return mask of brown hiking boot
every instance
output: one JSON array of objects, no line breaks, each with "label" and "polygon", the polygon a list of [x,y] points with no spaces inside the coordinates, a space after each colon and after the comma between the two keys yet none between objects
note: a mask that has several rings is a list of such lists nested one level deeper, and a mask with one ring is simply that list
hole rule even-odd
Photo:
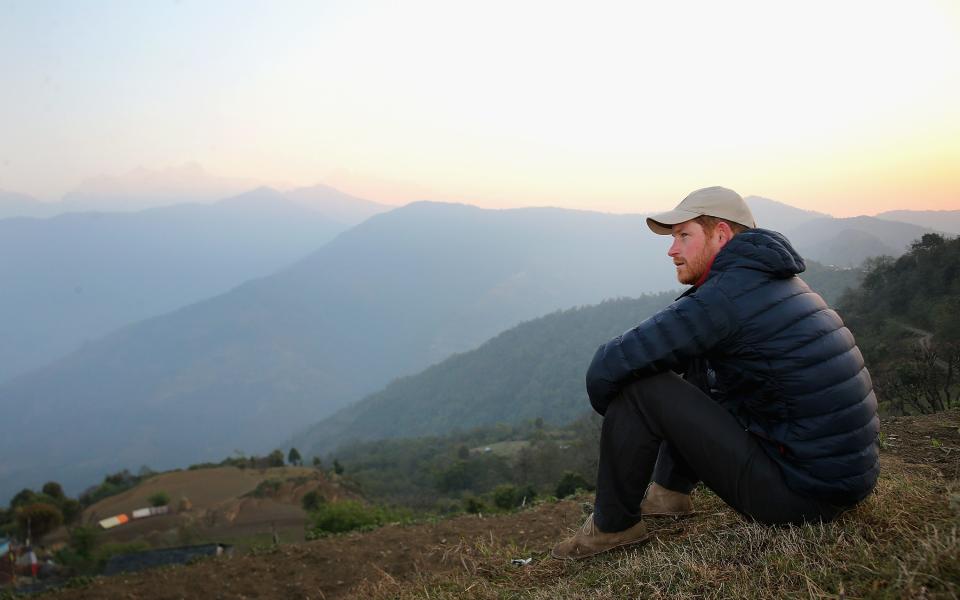
[{"label": "brown hiking boot", "polygon": [[596,528],[591,514],[577,533],[572,537],[557,544],[552,551],[552,556],[557,559],[574,560],[592,556],[619,547],[642,542],[650,538],[646,526],[642,521],[624,531],[612,533],[605,533]]},{"label": "brown hiking boot", "polygon": [[670,516],[677,517],[690,515],[694,512],[692,502],[689,495],[670,490],[654,482],[648,487],[645,497],[641,504],[641,515],[646,516]]}]

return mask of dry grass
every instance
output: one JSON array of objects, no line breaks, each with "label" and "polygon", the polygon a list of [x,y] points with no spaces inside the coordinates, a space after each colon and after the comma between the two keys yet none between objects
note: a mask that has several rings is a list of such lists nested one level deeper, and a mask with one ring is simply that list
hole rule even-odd
[{"label": "dry grass", "polygon": [[[882,476],[874,496],[833,523],[790,527],[767,527],[743,520],[709,492],[697,492],[698,516],[681,521],[651,520],[656,536],[646,545],[574,563],[553,560],[543,551],[501,543],[488,537],[474,540],[449,549],[442,559],[457,568],[446,574],[423,574],[401,582],[388,576],[361,585],[355,596],[375,599],[398,598],[524,598],[538,600],[562,598],[957,598],[960,593],[960,522],[954,481],[945,481],[937,469],[904,463],[893,457],[884,457]],[[532,564],[522,567],[512,565],[510,559],[533,556]]]}]

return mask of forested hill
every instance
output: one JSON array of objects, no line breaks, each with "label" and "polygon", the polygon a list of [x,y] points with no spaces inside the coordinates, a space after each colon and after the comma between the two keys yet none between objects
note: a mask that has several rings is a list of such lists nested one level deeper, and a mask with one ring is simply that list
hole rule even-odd
[{"label": "forested hill", "polygon": [[669,292],[632,299],[610,300],[597,305],[557,312],[507,330],[473,351],[456,355],[414,376],[398,379],[384,389],[326,419],[292,442],[293,447],[308,448],[307,455],[328,452],[344,442],[399,437],[414,437],[503,422],[515,423],[540,417],[553,424],[566,423],[581,415],[586,407],[583,384],[584,371],[598,345],[644,319],[672,301],[677,294]]},{"label": "forested hill", "polygon": [[[315,455],[329,452],[345,442],[438,434],[496,423],[517,424],[537,417],[554,424],[565,424],[588,410],[584,388],[584,372],[597,346],[643,320],[673,301],[678,292],[666,292],[637,298],[612,300],[596,305],[557,312],[507,330],[473,351],[456,355],[416,375],[396,380],[384,389],[342,410],[294,438],[290,444]],[[857,285],[860,271],[829,269],[811,261],[804,279],[830,301],[846,287]]]},{"label": "forested hill", "polygon": [[897,259],[883,257],[868,262],[862,286],[848,292],[839,302],[839,309],[847,324],[856,336],[872,375],[883,408],[892,412],[930,412],[960,405],[960,238],[948,238],[935,234],[927,234],[913,244],[909,251]]},{"label": "forested hill", "polygon": [[850,320],[855,320],[864,333],[869,333],[884,321],[894,319],[931,332],[937,342],[955,341],[960,331],[960,238],[948,238],[935,234],[927,234],[913,244],[909,252],[897,259],[882,257],[869,262],[862,285],[843,296],[841,304]]}]

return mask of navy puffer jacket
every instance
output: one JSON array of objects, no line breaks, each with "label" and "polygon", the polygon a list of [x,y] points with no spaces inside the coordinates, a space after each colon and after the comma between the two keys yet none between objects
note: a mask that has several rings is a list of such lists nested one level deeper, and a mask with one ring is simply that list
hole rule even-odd
[{"label": "navy puffer jacket", "polygon": [[806,269],[802,259],[781,234],[763,229],[751,229],[732,238],[718,253],[706,281],[658,313],[598,349],[587,372],[587,389],[591,404],[601,415],[626,384],[636,379],[667,370],[683,371],[694,360],[706,359],[717,378],[710,393],[738,418],[745,428],[763,440],[766,451],[780,464],[788,486],[798,493],[842,504],[853,504],[871,493],[879,473],[877,403],[869,374],[852,335],[835,312],[796,275]]}]

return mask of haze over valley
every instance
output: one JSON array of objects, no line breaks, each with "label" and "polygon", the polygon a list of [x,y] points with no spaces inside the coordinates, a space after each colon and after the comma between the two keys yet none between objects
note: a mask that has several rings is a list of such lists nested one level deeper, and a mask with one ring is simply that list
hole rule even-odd
[{"label": "haze over valley", "polygon": [[[650,233],[641,214],[612,214],[555,208],[483,209],[463,204],[418,202],[394,209],[321,186],[287,191],[259,188],[217,201],[190,202],[122,212],[67,212],[56,216],[0,218],[0,243],[5,259],[0,271],[14,286],[3,296],[0,403],[8,428],[0,443],[0,497],[54,478],[75,491],[120,468],[167,468],[223,458],[238,450],[258,454],[293,442],[319,454],[352,440],[443,432],[449,426],[491,423],[505,413],[487,400],[460,416],[421,406],[393,419],[387,409],[396,377],[411,376],[434,364],[441,373],[453,354],[467,352],[520,323],[558,311],[647,294],[632,316],[607,314],[608,326],[581,325],[582,334],[559,324],[550,343],[565,353],[563,383],[537,401],[535,411],[559,424],[586,407],[578,385],[592,346],[669,302],[679,288],[666,249],[668,240]],[[870,217],[838,219],[759,197],[748,197],[760,225],[783,231],[812,259],[805,279],[832,296],[859,281],[856,267],[868,256],[903,253],[915,239],[934,230],[913,224]],[[419,410],[443,419],[440,428],[414,416]],[[458,383],[455,376],[438,388],[441,402]],[[518,383],[514,397],[497,401],[522,402],[529,391]],[[571,354],[563,341],[569,335],[580,350]],[[519,411],[510,418],[533,417],[533,412]]]}]

